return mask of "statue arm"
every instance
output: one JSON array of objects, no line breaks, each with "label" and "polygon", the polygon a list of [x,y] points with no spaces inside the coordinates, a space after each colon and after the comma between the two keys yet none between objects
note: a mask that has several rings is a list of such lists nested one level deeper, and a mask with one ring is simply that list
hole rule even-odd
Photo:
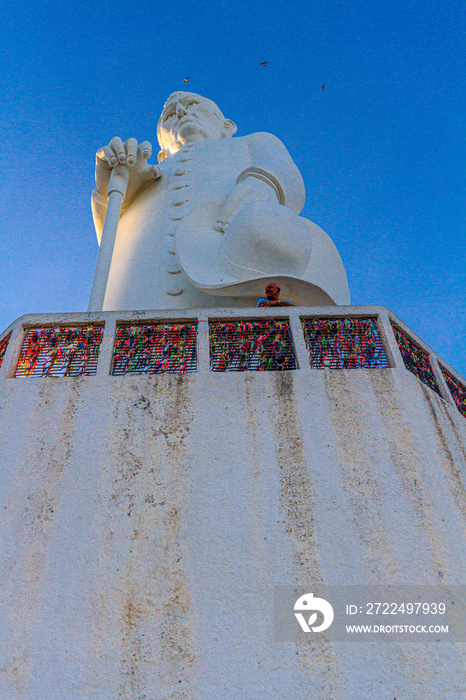
[{"label": "statue arm", "polygon": [[250,165],[239,174],[234,188],[228,197],[215,225],[215,229],[220,232],[226,232],[235,217],[243,207],[257,200],[274,201],[291,209],[298,215],[304,205],[305,195],[304,185],[300,172],[285,147],[278,138],[265,132],[261,132],[245,137],[250,153]]},{"label": "statue arm", "polygon": [[266,182],[274,190],[279,202],[299,214],[304,205],[305,197],[305,191],[302,177],[298,169],[284,145],[278,138],[269,133],[259,132],[246,137],[251,155],[251,166],[242,171],[237,180],[237,185],[249,177],[255,177]]},{"label": "statue arm", "polygon": [[152,146],[147,140],[138,145],[137,139],[129,139],[124,143],[119,137],[115,137],[108,145],[101,148],[96,155],[96,168],[95,172],[96,188],[91,195],[91,208],[98,241],[100,244],[108,203],[108,191],[111,173],[112,169],[118,164],[126,166],[130,172],[126,193],[121,210],[121,215],[126,211],[139,193],[161,176],[161,168],[157,165],[150,165],[147,161],[152,152]]}]

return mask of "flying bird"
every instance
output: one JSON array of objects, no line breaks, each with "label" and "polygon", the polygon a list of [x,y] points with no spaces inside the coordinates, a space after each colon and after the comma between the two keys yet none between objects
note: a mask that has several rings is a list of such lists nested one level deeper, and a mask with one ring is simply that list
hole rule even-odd
[{"label": "flying bird", "polygon": [[182,82],[188,82],[189,78],[189,76],[184,79],[183,80]]},{"label": "flying bird", "polygon": [[260,66],[261,65],[265,67],[268,63],[270,61],[264,61],[266,62],[261,62]]},{"label": "flying bird", "polygon": [[325,83],[324,82],[321,86],[321,88],[323,91],[325,87]]}]

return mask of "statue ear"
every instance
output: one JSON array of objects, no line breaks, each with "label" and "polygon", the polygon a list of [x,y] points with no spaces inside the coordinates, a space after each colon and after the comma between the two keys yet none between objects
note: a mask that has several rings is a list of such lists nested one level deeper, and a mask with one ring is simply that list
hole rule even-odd
[{"label": "statue ear", "polygon": [[237,132],[237,128],[236,124],[232,121],[228,119],[225,119],[223,124],[222,133],[222,137],[228,137],[232,136]]},{"label": "statue ear", "polygon": [[158,162],[160,163],[167,158],[167,154],[163,151],[160,151],[158,155]]}]

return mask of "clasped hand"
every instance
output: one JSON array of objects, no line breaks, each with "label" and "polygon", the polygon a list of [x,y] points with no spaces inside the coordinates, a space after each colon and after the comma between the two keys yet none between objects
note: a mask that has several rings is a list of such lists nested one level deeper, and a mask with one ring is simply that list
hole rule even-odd
[{"label": "clasped hand", "polygon": [[157,165],[151,165],[147,162],[152,154],[152,146],[150,142],[144,141],[139,144],[136,139],[131,138],[124,142],[118,137],[114,137],[109,144],[96,151],[96,184],[98,193],[107,197],[111,171],[114,167],[120,164],[126,166],[130,172],[129,180],[125,198],[125,202],[130,202],[146,184],[161,176],[161,168]]}]

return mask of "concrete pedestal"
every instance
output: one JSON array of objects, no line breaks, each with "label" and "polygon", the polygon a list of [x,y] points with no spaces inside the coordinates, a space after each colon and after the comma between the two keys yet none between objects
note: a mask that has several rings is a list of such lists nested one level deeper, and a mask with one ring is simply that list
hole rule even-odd
[{"label": "concrete pedestal", "polygon": [[[96,377],[16,379],[9,377],[20,343],[20,328],[47,320],[30,316],[13,324],[12,344],[0,377],[2,486],[1,490],[2,544],[0,555],[2,590],[0,696],[6,700],[115,700],[184,700],[376,700],[396,698],[458,700],[465,697],[463,647],[458,644],[317,643],[310,645],[273,642],[274,585],[402,584],[449,585],[465,583],[466,558],[464,545],[466,421],[453,404],[437,395],[403,367],[393,339],[389,341],[393,367],[386,369],[312,370],[306,365],[304,343],[297,338],[299,309],[290,311],[300,369],[286,372],[208,372],[206,349],[207,322],[200,334],[200,371],[192,374],[113,377],[108,372],[116,313],[91,317],[108,322],[98,373]],[[55,316],[49,322],[77,321],[90,315]],[[255,312],[257,316],[285,315],[268,309]]]}]

